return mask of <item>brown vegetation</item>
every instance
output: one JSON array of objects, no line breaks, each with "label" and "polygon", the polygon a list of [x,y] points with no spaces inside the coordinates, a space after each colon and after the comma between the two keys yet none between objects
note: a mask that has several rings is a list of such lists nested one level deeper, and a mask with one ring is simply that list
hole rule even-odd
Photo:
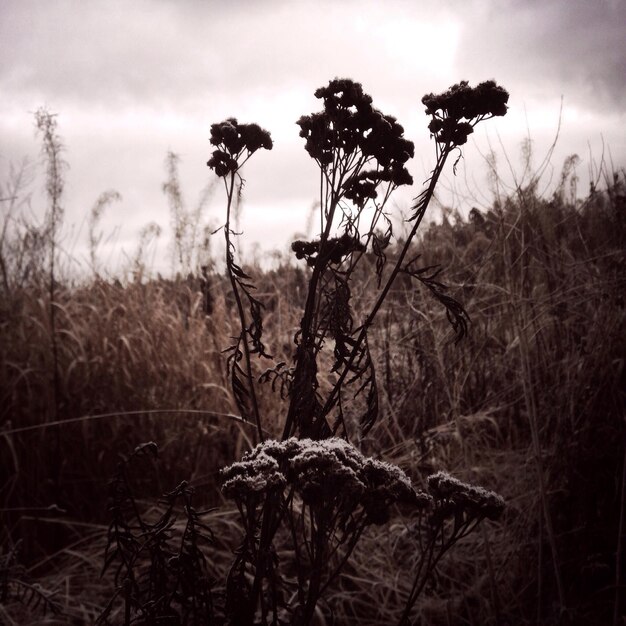
[{"label": "brown vegetation", "polygon": [[[610,623],[626,610],[618,600],[624,589],[625,336],[624,329],[626,180],[622,171],[593,187],[583,201],[566,198],[563,184],[551,197],[539,197],[535,179],[496,199],[488,210],[472,209],[467,218],[455,214],[428,228],[415,245],[422,266],[443,265],[450,294],[461,301],[471,320],[466,338],[456,343],[445,312],[425,283],[418,288],[399,277],[370,332],[370,349],[378,372],[381,417],[359,444],[363,451],[400,465],[419,487],[427,475],[442,468],[468,481],[484,484],[504,495],[508,507],[501,521],[465,538],[441,563],[417,608],[423,624],[495,624]],[[44,623],[42,608],[48,608],[49,623],[92,623],[113,595],[112,577],[99,578],[110,516],[107,507],[108,484],[121,455],[128,457],[141,442],[156,441],[160,460],[146,458],[133,480],[142,503],[157,516],[167,506],[156,498],[187,479],[195,488],[194,503],[199,508],[222,505],[209,521],[216,538],[209,567],[212,576],[221,574],[240,538],[235,509],[225,504],[218,488],[218,470],[238,459],[256,442],[254,424],[242,423],[228,382],[223,351],[240,331],[225,277],[135,281],[124,284],[99,278],[79,286],[64,284],[34,251],[29,272],[20,281],[4,279],[0,308],[0,534],[0,619],[8,623]],[[337,624],[397,623],[401,606],[396,598],[408,595],[417,536],[408,525],[395,521],[382,532],[376,525],[366,529],[351,561],[319,608],[325,615],[331,609]],[[310,271],[286,259],[276,271],[253,268],[260,298],[265,303],[264,340],[277,360],[290,361],[300,312],[296,295],[304,291]],[[268,383],[259,387],[258,400],[268,433],[280,437],[286,405]],[[28,255],[35,228],[29,238],[2,241],[2,267],[14,267],[19,252]],[[376,259],[371,257],[359,270],[373,275]],[[354,298],[368,301],[367,287]]]}]

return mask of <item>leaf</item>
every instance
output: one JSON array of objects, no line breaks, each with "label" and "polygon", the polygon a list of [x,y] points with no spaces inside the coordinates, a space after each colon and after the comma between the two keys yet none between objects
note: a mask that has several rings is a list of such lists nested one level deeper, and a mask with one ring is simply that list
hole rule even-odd
[{"label": "leaf", "polygon": [[471,321],[467,312],[462,305],[457,300],[445,293],[447,286],[436,278],[442,273],[443,269],[439,266],[435,265],[418,268],[412,267],[419,257],[415,257],[404,266],[402,272],[417,280],[429,290],[432,296],[440,302],[446,309],[446,315],[455,333],[455,343],[457,343],[467,335],[468,327],[468,323]]},{"label": "leaf", "polygon": [[246,273],[245,273],[243,269],[233,261],[230,265],[230,268],[232,272],[237,278],[246,280],[250,280],[252,278]]}]

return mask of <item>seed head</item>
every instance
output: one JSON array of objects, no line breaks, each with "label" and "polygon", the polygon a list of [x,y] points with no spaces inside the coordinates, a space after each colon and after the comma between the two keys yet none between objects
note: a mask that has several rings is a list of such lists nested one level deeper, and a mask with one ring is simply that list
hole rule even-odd
[{"label": "seed head", "polygon": [[207,164],[218,176],[222,177],[239,169],[239,158],[244,154],[246,159],[260,148],[271,150],[273,145],[270,133],[256,124],[240,124],[236,118],[228,118],[222,122],[211,125],[210,143],[218,148],[213,153]]},{"label": "seed head", "polygon": [[366,512],[368,523],[381,524],[388,520],[390,508],[394,503],[403,502],[424,510],[432,504],[431,496],[414,490],[407,475],[397,466],[363,456],[353,445],[342,439],[334,438],[318,441],[307,439],[292,438],[282,442],[267,440],[245,454],[241,461],[232,464],[221,472],[224,479],[222,489],[225,495],[240,501],[247,496],[284,488],[288,484],[293,486],[306,504],[319,510],[331,510],[336,512],[339,520],[345,520],[360,507]]},{"label": "seed head", "polygon": [[492,117],[506,115],[509,93],[490,79],[472,88],[467,81],[462,81],[441,94],[427,94],[422,98],[422,102],[426,107],[426,113],[433,117],[428,127],[437,142],[458,146],[463,145],[467,140],[468,135],[473,132],[473,128],[478,121]]},{"label": "seed head", "polygon": [[346,181],[344,188],[346,197],[361,207],[369,200],[376,197],[376,186],[383,181],[390,181],[396,186],[412,183],[412,179],[404,165],[414,154],[414,144],[404,137],[404,129],[393,116],[385,115],[372,106],[372,98],[364,92],[361,84],[348,79],[334,79],[325,87],[319,88],[314,94],[324,102],[324,111],[301,117],[297,123],[300,127],[300,136],[306,140],[305,149],[324,169],[342,158],[359,153],[377,168],[365,174],[358,172]]},{"label": "seed head", "polygon": [[428,477],[428,487],[434,499],[445,506],[450,506],[451,510],[461,510],[474,517],[484,517],[494,520],[499,518],[505,507],[505,503],[502,497],[481,487],[464,483],[442,471]]}]

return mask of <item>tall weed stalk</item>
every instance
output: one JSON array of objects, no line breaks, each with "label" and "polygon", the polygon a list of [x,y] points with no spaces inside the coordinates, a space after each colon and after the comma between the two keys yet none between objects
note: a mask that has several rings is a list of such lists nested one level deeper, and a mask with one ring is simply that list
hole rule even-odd
[{"label": "tall weed stalk", "polygon": [[[57,313],[56,293],[57,289],[57,262],[58,238],[63,220],[64,210],[61,203],[64,186],[63,171],[68,167],[62,156],[63,146],[57,131],[56,115],[42,108],[35,113],[37,131],[42,135],[42,151],[46,166],[46,188],[49,204],[45,220],[45,224],[48,247],[48,302],[50,337],[50,343],[52,354],[52,388],[53,392],[52,409],[52,421],[58,421],[62,402],[59,367],[59,352],[56,317]],[[58,497],[61,460],[61,438],[60,430],[56,430],[55,459],[53,466],[53,478]]]},{"label": "tall weed stalk", "polygon": [[[467,520],[457,505],[467,501],[480,508],[494,495],[481,491],[467,492],[443,476],[444,490],[432,486],[430,496],[410,489],[406,497],[385,473],[393,467],[383,466],[373,480],[351,455],[358,453],[347,441],[370,430],[379,416],[378,384],[367,335],[399,275],[423,285],[442,305],[459,339],[466,333],[467,313],[457,301],[447,295],[436,268],[419,266],[413,243],[448,158],[464,144],[477,122],[507,113],[508,93],[490,80],[473,89],[464,81],[441,95],[428,94],[422,101],[431,120],[429,127],[436,146],[436,164],[423,192],[416,199],[409,219],[410,231],[391,260],[386,253],[394,234],[387,204],[395,188],[414,182],[405,166],[415,151],[396,119],[377,110],[359,83],[337,78],[314,93],[323,103],[322,111],[298,119],[305,148],[320,168],[319,238],[293,242],[292,249],[297,258],[305,261],[310,271],[292,366],[279,362],[262,375],[260,380],[279,382],[289,400],[280,443],[265,440],[257,396],[252,355],[270,359],[263,342],[263,304],[255,296],[251,276],[236,262],[230,211],[243,186],[242,167],[257,150],[273,148],[269,133],[255,124],[241,124],[233,117],[211,127],[211,142],[216,148],[207,164],[224,182],[228,202],[225,222],[226,265],[241,329],[229,351],[228,363],[233,393],[242,416],[255,422],[260,443],[242,462],[225,469],[225,489],[239,506],[246,535],[230,573],[225,612],[235,624],[274,623],[310,624],[322,593],[348,559],[366,526],[387,521],[386,507],[407,497],[414,506],[432,509],[418,532],[424,533],[423,557],[398,624],[409,624],[409,614],[440,556],[486,516],[470,514]],[[284,523],[291,531],[297,577],[296,603],[284,602],[285,582],[275,555],[275,544]],[[353,283],[362,262],[373,254],[378,292],[368,309],[356,310],[352,295]],[[318,375],[324,349],[332,346],[331,387],[323,394]],[[325,489],[340,489],[343,472],[357,479],[356,496],[329,497]],[[362,503],[384,484],[390,491],[385,502],[377,502],[378,512]],[[337,572],[325,575],[329,560],[343,546]],[[316,495],[311,501],[309,477],[324,468],[327,476],[314,480]],[[452,514],[455,520],[449,537],[442,530]],[[493,515],[502,510],[499,499]]]}]

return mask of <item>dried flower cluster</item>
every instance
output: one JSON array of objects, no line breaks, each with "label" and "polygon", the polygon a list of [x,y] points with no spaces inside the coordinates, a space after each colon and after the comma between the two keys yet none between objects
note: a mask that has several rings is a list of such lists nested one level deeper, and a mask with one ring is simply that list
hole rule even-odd
[{"label": "dried flower cluster", "polygon": [[291,247],[295,254],[297,259],[305,258],[309,267],[314,267],[317,260],[320,255],[324,263],[341,263],[344,258],[353,252],[364,252],[366,248],[357,237],[353,236],[348,233],[345,233],[339,237],[329,238],[322,246],[320,241],[309,241],[297,240],[292,243]]},{"label": "dried flower cluster", "polygon": [[433,117],[428,127],[435,139],[438,143],[459,146],[466,143],[468,135],[472,133],[474,125],[479,121],[493,117],[506,115],[509,93],[493,81],[486,81],[473,88],[469,86],[468,81],[461,81],[440,95],[428,94],[422,98],[422,102],[426,107],[426,113]]},{"label": "dried flower cluster", "polygon": [[280,489],[289,484],[300,494],[306,504],[316,508],[333,508],[344,519],[361,506],[366,513],[369,523],[381,524],[388,520],[389,507],[396,502],[410,503],[420,508],[427,508],[433,500],[427,494],[415,491],[407,475],[397,466],[363,456],[355,447],[343,439],[333,438],[320,441],[291,438],[282,442],[268,440],[258,445],[241,460],[221,470],[224,481],[222,488],[224,495],[241,501],[248,496]]},{"label": "dried flower cluster", "polygon": [[222,177],[238,170],[241,165],[239,158],[245,154],[245,160],[260,148],[271,150],[273,145],[270,133],[254,123],[250,124],[240,124],[236,118],[229,118],[222,122],[211,125],[211,132],[210,143],[218,148],[213,153],[207,164],[218,176]]},{"label": "dried flower cluster", "polygon": [[464,483],[444,472],[440,471],[428,477],[428,487],[435,500],[441,503],[444,508],[463,512],[473,518],[486,518],[495,520],[499,518],[505,507],[505,503],[502,497],[481,487]]},{"label": "dried flower cluster", "polygon": [[[297,122],[301,129],[300,136],[306,139],[305,148],[322,168],[338,165],[337,159],[349,158],[352,165],[359,163],[353,174],[342,183],[345,196],[361,208],[368,200],[376,197],[376,186],[385,180],[396,186],[413,183],[412,179],[404,165],[414,154],[414,146],[412,142],[404,138],[404,129],[393,116],[385,115],[372,106],[372,98],[363,91],[361,84],[348,79],[334,79],[326,86],[316,90],[315,96],[324,102],[324,111],[301,117]],[[376,168],[365,171],[359,169],[367,162]]]}]

